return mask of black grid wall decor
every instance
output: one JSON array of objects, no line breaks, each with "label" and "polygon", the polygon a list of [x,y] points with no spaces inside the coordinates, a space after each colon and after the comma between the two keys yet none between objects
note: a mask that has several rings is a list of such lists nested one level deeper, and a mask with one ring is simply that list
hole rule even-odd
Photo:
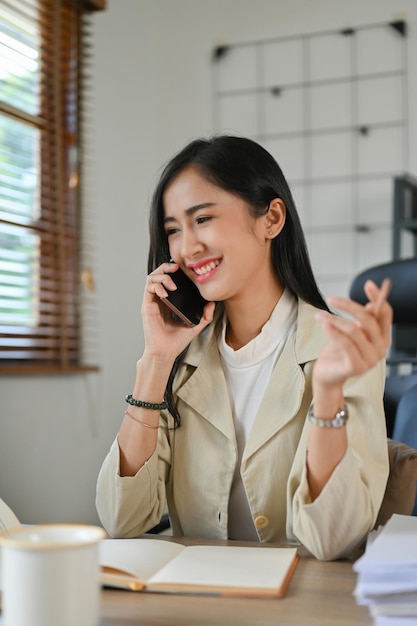
[{"label": "black grid wall decor", "polygon": [[408,171],[409,152],[407,26],[403,20],[359,27],[218,46],[213,51],[213,130],[248,136],[260,142],[274,155],[289,181],[304,227],[316,276],[324,294],[347,295],[352,278],[363,269],[372,265],[389,261],[392,257],[393,207],[393,180]]}]

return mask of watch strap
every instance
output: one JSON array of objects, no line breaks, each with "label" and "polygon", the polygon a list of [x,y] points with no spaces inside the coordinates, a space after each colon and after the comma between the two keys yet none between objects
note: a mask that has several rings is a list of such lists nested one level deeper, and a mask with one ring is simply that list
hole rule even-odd
[{"label": "watch strap", "polygon": [[346,425],[349,415],[348,416],[348,409],[346,403],[335,415],[333,418],[329,419],[320,418],[315,416],[313,412],[313,405],[311,405],[308,414],[308,418],[311,423],[319,427],[328,428],[340,428]]}]

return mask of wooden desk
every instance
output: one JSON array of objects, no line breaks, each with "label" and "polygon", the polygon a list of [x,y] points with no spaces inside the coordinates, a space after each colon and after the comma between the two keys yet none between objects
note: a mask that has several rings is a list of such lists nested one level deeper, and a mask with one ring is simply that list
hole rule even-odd
[{"label": "wooden desk", "polygon": [[[206,596],[157,594],[106,589],[102,590],[102,618],[99,626],[182,626],[186,625],[199,626],[211,625],[228,626],[292,626],[351,626],[372,625],[373,622],[366,607],[358,606],[352,594],[356,581],[356,574],[352,571],[352,561],[321,562],[301,554],[301,556],[285,597],[280,599],[235,598]],[[181,538],[176,540],[185,544],[202,543],[217,543],[187,540]],[[223,546],[231,542],[217,542]],[[238,545],[250,545],[240,541]]]}]

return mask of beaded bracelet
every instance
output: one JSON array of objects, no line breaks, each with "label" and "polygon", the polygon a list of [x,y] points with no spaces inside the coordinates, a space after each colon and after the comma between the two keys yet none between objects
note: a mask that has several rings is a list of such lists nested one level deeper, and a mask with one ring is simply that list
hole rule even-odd
[{"label": "beaded bracelet", "polygon": [[167,405],[165,401],[158,403],[152,403],[134,399],[131,394],[130,394],[125,397],[125,401],[129,404],[133,406],[139,407],[152,410],[163,410],[167,408]]}]

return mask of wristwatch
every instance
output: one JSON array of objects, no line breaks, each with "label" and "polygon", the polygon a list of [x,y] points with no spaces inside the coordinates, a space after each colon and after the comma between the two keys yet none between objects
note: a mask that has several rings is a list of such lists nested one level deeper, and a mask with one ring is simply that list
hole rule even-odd
[{"label": "wristwatch", "polygon": [[346,425],[349,416],[348,411],[347,405],[345,404],[342,409],[340,409],[332,419],[325,419],[314,416],[313,411],[313,405],[311,405],[308,414],[308,418],[311,423],[317,426],[327,428],[340,428]]}]

